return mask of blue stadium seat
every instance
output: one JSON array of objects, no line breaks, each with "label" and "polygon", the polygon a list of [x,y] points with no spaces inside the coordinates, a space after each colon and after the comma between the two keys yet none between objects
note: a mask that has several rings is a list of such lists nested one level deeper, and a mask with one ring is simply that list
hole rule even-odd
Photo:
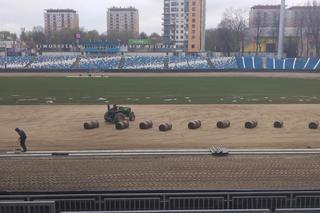
[{"label": "blue stadium seat", "polygon": [[305,69],[308,70],[314,70],[319,69],[319,59],[315,58],[308,58],[305,65]]},{"label": "blue stadium seat", "polygon": [[102,57],[85,57],[87,58],[82,58],[79,63],[79,68],[82,69],[87,69],[91,70],[94,69],[113,70],[118,69],[120,58],[121,57],[108,57],[110,58]]},{"label": "blue stadium seat", "polygon": [[127,56],[129,57],[125,57],[124,69],[152,69],[150,70],[159,69],[164,69],[164,58],[161,56]]},{"label": "blue stadium seat", "polygon": [[242,68],[243,70],[242,59],[240,64],[240,58],[230,57],[220,57],[218,58],[212,58],[210,59],[212,63],[213,67],[213,68],[218,69],[239,69],[239,66],[241,70]]},{"label": "blue stadium seat", "polygon": [[263,58],[259,56],[255,56],[254,59],[255,69],[262,70],[260,69],[264,69],[263,62]]},{"label": "blue stadium seat", "polygon": [[272,70],[275,69],[274,64],[274,58],[267,58],[266,61],[266,66],[268,70]]},{"label": "blue stadium seat", "polygon": [[253,70],[255,65],[254,62],[254,57],[249,56],[245,56],[247,57],[244,57],[245,67],[246,70]]},{"label": "blue stadium seat", "polygon": [[34,62],[30,65],[30,68],[37,69],[59,69],[66,70],[70,69],[75,62],[76,60],[76,56],[38,56]]},{"label": "blue stadium seat", "polygon": [[194,55],[196,56],[189,56],[187,57],[188,63],[190,67],[191,68],[197,70],[203,70],[210,69],[210,67],[206,58],[203,58],[205,57]]},{"label": "blue stadium seat", "polygon": [[294,69],[297,70],[304,70],[305,68],[306,60],[302,58],[297,58],[294,65]]},{"label": "blue stadium seat", "polygon": [[23,68],[32,61],[32,57],[30,56],[10,56],[6,57],[0,57],[0,68],[5,68],[5,65],[8,68],[15,69],[19,68]]},{"label": "blue stadium seat", "polygon": [[188,60],[186,56],[170,56],[169,59],[169,69],[190,69],[190,67],[188,63]]},{"label": "blue stadium seat", "polygon": [[245,57],[237,57],[236,59],[237,65],[239,69],[245,69],[244,58]]},{"label": "blue stadium seat", "polygon": [[293,58],[286,58],[288,59],[284,59],[284,65],[285,63],[284,69],[287,70],[293,70],[294,68],[294,63],[295,59]]},{"label": "blue stadium seat", "polygon": [[283,67],[284,63],[283,65],[284,60],[282,59],[275,59],[275,69],[278,70],[283,70]]}]

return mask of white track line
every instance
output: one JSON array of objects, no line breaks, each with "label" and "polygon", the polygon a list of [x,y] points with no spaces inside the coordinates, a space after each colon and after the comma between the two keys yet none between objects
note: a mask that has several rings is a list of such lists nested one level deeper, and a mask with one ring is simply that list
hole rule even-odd
[{"label": "white track line", "polygon": [[[155,156],[178,155],[213,155],[208,149],[193,149],[185,150],[181,149],[179,150],[112,150],[90,151],[59,151],[55,152],[53,151],[37,152],[33,152],[21,153],[17,154],[13,152],[9,152],[5,154],[0,154],[0,157],[4,158],[7,157],[41,157],[64,156],[72,157],[91,156],[103,156],[107,157],[128,156]],[[228,150],[230,155],[301,155],[320,154],[320,149],[231,149]]]}]

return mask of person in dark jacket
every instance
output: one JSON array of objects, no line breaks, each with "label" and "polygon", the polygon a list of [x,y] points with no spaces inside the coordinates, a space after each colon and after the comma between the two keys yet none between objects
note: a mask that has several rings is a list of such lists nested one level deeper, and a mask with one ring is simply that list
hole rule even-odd
[{"label": "person in dark jacket", "polygon": [[19,135],[19,139],[20,145],[22,149],[22,152],[27,152],[27,148],[25,143],[26,143],[27,136],[25,132],[21,129],[20,128],[16,128],[15,130],[18,134]]}]

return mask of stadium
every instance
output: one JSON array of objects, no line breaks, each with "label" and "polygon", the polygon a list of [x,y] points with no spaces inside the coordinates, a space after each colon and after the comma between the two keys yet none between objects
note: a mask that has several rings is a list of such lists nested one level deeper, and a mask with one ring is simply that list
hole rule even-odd
[{"label": "stadium", "polygon": [[[231,56],[200,51],[189,52],[198,45],[186,45],[189,50],[174,52],[167,51],[172,47],[163,45],[157,49],[145,40],[130,41],[125,49],[117,42],[85,41],[82,50],[71,52],[46,52],[43,48],[41,54],[0,55],[0,213],[105,213],[109,212],[128,213],[192,213],[213,212],[289,213],[320,212],[320,94],[320,58],[314,55],[286,57],[280,47],[277,54],[236,53]],[[28,135],[27,143],[28,150],[17,150],[16,131],[22,128]],[[131,8],[110,8],[108,14],[116,10],[125,11],[137,11]],[[283,0],[279,12],[286,7]],[[285,39],[279,35],[280,44]],[[74,14],[74,10],[62,10]],[[57,11],[50,9],[47,13]]]}]

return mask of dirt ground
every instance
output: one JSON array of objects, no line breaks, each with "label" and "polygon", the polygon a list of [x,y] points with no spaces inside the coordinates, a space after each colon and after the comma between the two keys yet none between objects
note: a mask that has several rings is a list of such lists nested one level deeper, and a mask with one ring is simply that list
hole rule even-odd
[{"label": "dirt ground", "polygon": [[216,158],[209,156],[168,156],[164,157],[158,156],[122,157],[100,157],[66,158],[62,157],[50,158],[8,158],[0,160],[0,190],[8,192],[52,192],[75,191],[91,191],[122,190],[126,192],[130,190],[300,190],[319,190],[320,157],[316,155],[268,156],[230,156],[222,158]]},{"label": "dirt ground", "polygon": [[[53,151],[58,150],[82,150],[115,149],[160,149],[209,148],[213,146],[221,146],[229,148],[320,148],[320,130],[308,130],[308,123],[312,120],[320,120],[320,105],[315,105],[147,105],[143,106],[132,106],[138,120],[132,123],[129,129],[120,131],[116,130],[113,125],[103,123],[103,118],[105,107],[101,106],[0,106],[0,151],[11,151],[18,147],[17,137],[14,128],[19,127],[24,129],[28,136],[28,146],[32,151],[43,150]],[[100,120],[100,129],[88,130],[83,130],[83,122],[90,120]],[[195,119],[202,119],[203,126],[198,130],[187,130],[187,122]],[[150,130],[138,130],[139,122],[150,118],[154,123],[154,128]],[[218,119],[229,119],[231,123],[231,129],[219,130],[215,126]],[[255,119],[259,121],[258,128],[249,131],[243,127],[245,120]],[[165,133],[158,131],[158,125],[163,122],[173,122],[173,130]],[[284,129],[273,129],[273,122],[278,119],[284,120],[285,124]]]},{"label": "dirt ground", "polygon": [[[286,78],[292,78],[313,79],[320,79],[320,73],[297,73],[281,72],[277,73],[265,72],[218,72],[204,73],[198,72],[200,73],[100,73],[92,74],[93,76],[98,77],[103,75],[105,77],[263,77]],[[0,73],[0,77],[37,77],[75,77],[80,76],[80,74],[84,77],[87,74],[83,73],[50,73],[45,72],[43,73]]]}]

